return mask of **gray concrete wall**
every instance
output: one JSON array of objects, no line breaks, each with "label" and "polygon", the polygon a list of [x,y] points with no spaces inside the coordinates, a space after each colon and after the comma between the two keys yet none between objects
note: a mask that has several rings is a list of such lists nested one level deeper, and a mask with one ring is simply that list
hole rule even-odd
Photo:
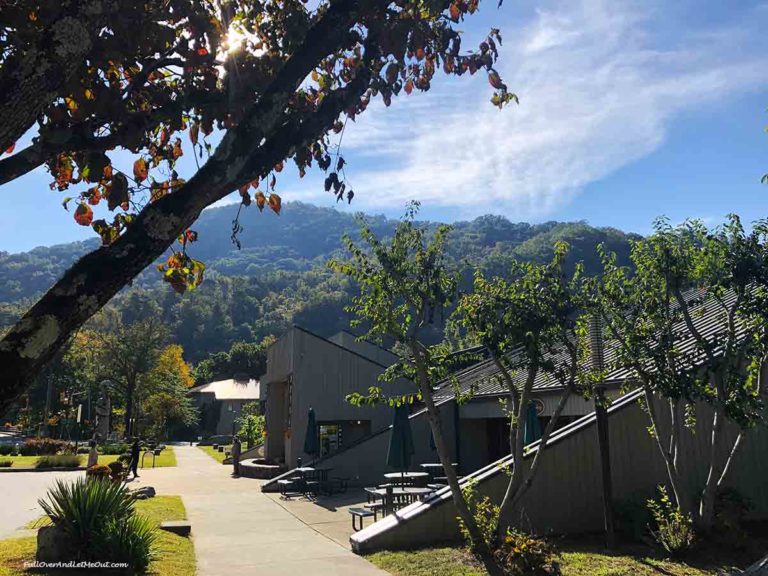
[{"label": "gray concrete wall", "polygon": [[[559,431],[543,455],[538,476],[524,498],[523,511],[527,525],[540,533],[552,532],[565,533],[600,531],[603,525],[599,458],[594,417],[589,417]],[[617,402],[609,411],[609,438],[615,503],[619,506],[633,500],[641,502],[654,495],[656,486],[666,482],[665,467],[656,445],[647,431],[647,416],[636,400],[629,396],[623,401]],[[415,504],[353,535],[351,539],[353,549],[360,552],[411,547],[459,538],[455,510],[449,493],[444,490],[426,503]],[[755,518],[768,518],[768,428],[761,427],[750,433],[736,457],[727,484],[750,498]],[[705,407],[699,407],[695,434],[685,434],[682,445],[683,455],[692,464],[686,467],[684,474],[690,487],[698,490],[703,484],[707,471],[707,451],[712,413]],[[472,475],[477,478],[479,493],[500,501],[508,480],[495,463]],[[730,425],[727,432],[731,438],[735,438],[736,429]]]}]

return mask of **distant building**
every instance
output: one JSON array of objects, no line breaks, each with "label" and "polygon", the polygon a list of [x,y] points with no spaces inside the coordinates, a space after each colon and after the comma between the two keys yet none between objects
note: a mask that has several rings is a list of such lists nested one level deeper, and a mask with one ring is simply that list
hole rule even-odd
[{"label": "distant building", "polygon": [[228,435],[233,433],[235,420],[240,416],[244,405],[253,402],[260,402],[260,384],[258,380],[246,378],[242,379],[234,378],[214,382],[194,387],[189,390],[188,394],[193,397],[200,411],[200,427],[204,434]]}]

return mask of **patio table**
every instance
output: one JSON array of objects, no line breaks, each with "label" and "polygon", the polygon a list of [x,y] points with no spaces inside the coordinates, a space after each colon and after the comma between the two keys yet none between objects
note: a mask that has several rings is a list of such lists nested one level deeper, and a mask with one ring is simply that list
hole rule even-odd
[{"label": "patio table", "polygon": [[383,499],[389,494],[394,497],[405,497],[412,501],[418,498],[431,494],[434,490],[429,488],[413,487],[386,487],[382,488],[378,488],[370,491],[374,495]]},{"label": "patio table", "polygon": [[395,472],[383,474],[385,479],[400,484],[405,485],[407,480],[408,483],[426,483],[430,476],[428,472]]}]

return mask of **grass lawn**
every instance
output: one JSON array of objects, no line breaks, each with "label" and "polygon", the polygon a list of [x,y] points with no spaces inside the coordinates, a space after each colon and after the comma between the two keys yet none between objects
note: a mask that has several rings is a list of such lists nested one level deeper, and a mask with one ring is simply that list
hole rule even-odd
[{"label": "grass lawn", "polygon": [[[37,460],[40,456],[1,456],[0,461],[5,460],[12,460],[12,468],[34,468]],[[172,447],[166,447],[156,459],[155,463],[155,467],[169,467],[176,466],[176,458]],[[98,463],[106,465],[118,459],[118,455],[99,455]],[[145,468],[152,468],[152,455],[148,454],[144,459]],[[87,454],[80,455],[80,466],[84,466],[87,460]],[[140,459],[140,468],[142,468],[141,463]]]},{"label": "grass lawn", "polygon": [[200,449],[210,456],[222,464],[224,460],[226,452],[231,450],[231,445],[227,445],[225,448],[225,452],[218,452],[218,450],[214,450],[212,446],[198,446],[199,450]]},{"label": "grass lawn", "polygon": [[[158,531],[159,536],[156,545],[157,558],[150,565],[148,573],[160,576],[194,576],[196,569],[193,543],[189,538],[180,536],[164,531]],[[54,573],[53,572],[24,570],[23,562],[34,560],[36,545],[36,537],[24,537],[22,538],[8,539],[0,541],[0,576],[11,576]],[[179,520],[187,518],[180,496],[158,496],[150,499],[136,502],[136,510],[157,525],[163,520]],[[47,516],[33,523],[38,526],[46,524]],[[74,573],[71,569],[63,572]]]},{"label": "grass lawn", "polygon": [[[768,539],[756,538],[744,551],[724,551],[710,545],[699,552],[694,552],[686,562],[668,559],[654,549],[643,545],[624,546],[614,553],[607,552],[594,542],[555,542],[561,552],[560,565],[563,576],[716,576],[735,566],[743,568],[760,558],[768,548]],[[409,551],[381,552],[365,556],[369,561],[396,576],[483,576],[488,574],[466,549],[459,547],[442,547]]]}]

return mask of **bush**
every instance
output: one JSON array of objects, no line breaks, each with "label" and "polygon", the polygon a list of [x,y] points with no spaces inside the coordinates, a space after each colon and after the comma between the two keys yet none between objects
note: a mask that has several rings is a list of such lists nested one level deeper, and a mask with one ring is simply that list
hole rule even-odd
[{"label": "bush", "polygon": [[48,438],[33,438],[25,441],[19,450],[20,454],[25,456],[48,455],[54,455],[60,453],[72,452],[72,445],[65,441]]},{"label": "bush", "polygon": [[659,500],[648,500],[647,505],[656,526],[655,530],[651,528],[651,533],[655,541],[668,553],[673,556],[680,556],[692,548],[695,540],[692,518],[681,511],[677,506],[673,505],[664,486],[658,486]]},{"label": "bush", "polygon": [[513,576],[531,576],[559,574],[559,567],[557,561],[557,551],[550,543],[545,540],[518,530],[509,529],[503,541],[494,554],[496,561],[506,574]]},{"label": "bush", "polygon": [[113,480],[119,479],[123,472],[124,468],[123,464],[119,461],[113,461],[107,465],[110,470],[110,475]]},{"label": "bush", "polygon": [[126,443],[116,443],[114,444],[106,444],[100,447],[100,452],[105,455],[118,455],[129,451],[129,445]]},{"label": "bush", "polygon": [[4,460],[0,460],[0,468],[9,468],[12,466],[13,462],[12,460],[8,459]]},{"label": "bush", "polygon": [[12,454],[15,450],[14,444],[10,444],[4,443],[0,445],[0,456],[7,456]]},{"label": "bush", "polygon": [[86,470],[86,477],[93,479],[106,478],[110,477],[112,471],[110,467],[106,465],[101,464],[97,464],[92,466]]},{"label": "bush", "polygon": [[82,447],[78,447],[76,453],[79,454],[88,454],[90,451],[89,447],[85,446],[80,446]]},{"label": "bush", "polygon": [[[487,496],[478,501],[476,490],[476,480],[470,480],[462,490],[465,499],[486,546],[492,550],[495,548],[496,540],[496,527],[498,524],[499,510],[499,506],[495,505]],[[473,550],[476,549],[479,543],[472,542],[469,532],[461,518],[458,517],[459,526],[463,537]]]},{"label": "bush", "polygon": [[156,539],[156,530],[135,514],[134,499],[127,487],[120,483],[90,481],[82,478],[69,483],[58,480],[53,488],[48,492],[47,499],[38,501],[55,526],[63,530],[72,543],[69,560],[80,561],[94,561],[127,562],[132,571],[143,571],[153,558],[153,546]]},{"label": "bush", "polygon": [[64,467],[71,468],[80,466],[80,456],[72,454],[61,454],[57,455],[40,456],[35,463],[35,468],[49,468]]}]

